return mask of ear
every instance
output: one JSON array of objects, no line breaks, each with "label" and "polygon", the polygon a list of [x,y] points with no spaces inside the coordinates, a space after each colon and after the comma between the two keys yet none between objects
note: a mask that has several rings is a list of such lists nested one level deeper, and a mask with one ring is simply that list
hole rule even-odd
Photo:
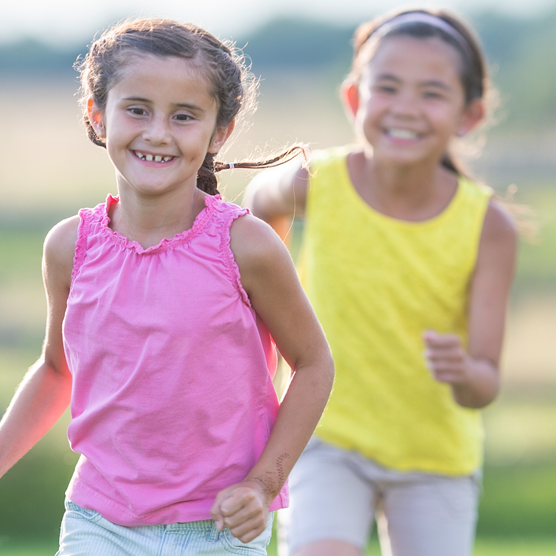
[{"label": "ear", "polygon": [[235,127],[235,120],[233,120],[228,126],[216,128],[208,150],[211,154],[217,154],[223,146],[232,133]]},{"label": "ear", "polygon": [[360,102],[359,91],[358,85],[357,85],[351,81],[344,81],[341,88],[341,98],[345,109],[349,119],[353,122],[358,111]]},{"label": "ear", "polygon": [[485,116],[485,107],[483,99],[473,99],[464,110],[457,133],[461,137],[465,135],[471,131],[481,123]]},{"label": "ear", "polygon": [[103,114],[91,97],[87,102],[87,112],[89,120],[97,136],[102,138],[106,138],[106,133],[103,121]]}]

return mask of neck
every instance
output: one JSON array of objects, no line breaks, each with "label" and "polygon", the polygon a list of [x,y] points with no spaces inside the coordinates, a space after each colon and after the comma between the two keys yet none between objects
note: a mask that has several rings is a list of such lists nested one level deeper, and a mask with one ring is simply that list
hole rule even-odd
[{"label": "neck", "polygon": [[197,188],[190,188],[173,191],[160,195],[139,195],[125,187],[119,187],[119,194],[120,202],[115,206],[111,215],[110,228],[132,241],[136,241],[145,248],[156,245],[164,238],[169,239],[182,232],[191,228],[198,214],[204,207],[205,194]]},{"label": "neck", "polygon": [[387,215],[404,220],[417,220],[426,219],[436,214],[447,205],[455,192],[457,185],[457,180],[453,174],[442,167],[439,160],[424,161],[414,165],[405,165],[395,164],[375,156],[368,152],[354,153],[350,167],[350,172],[354,186],[360,195],[370,206]]}]

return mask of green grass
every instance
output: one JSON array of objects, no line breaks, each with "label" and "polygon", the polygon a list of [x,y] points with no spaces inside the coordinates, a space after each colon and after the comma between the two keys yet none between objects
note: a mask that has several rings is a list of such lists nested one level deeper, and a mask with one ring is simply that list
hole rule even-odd
[{"label": "green grass", "polygon": [[[509,541],[505,539],[478,539],[476,545],[474,556],[554,556],[556,553],[556,539],[539,539],[515,540]],[[10,541],[0,544],[0,556],[53,556],[57,549],[57,544],[53,543],[33,545],[25,545],[11,544]],[[381,556],[380,549],[377,543],[372,543],[367,550],[366,556]],[[268,556],[276,556],[275,548],[271,547],[268,552]]]},{"label": "green grass", "polygon": [[42,247],[46,231],[19,231],[15,232],[6,230],[0,230],[0,286],[15,281],[29,281],[40,284],[41,274],[41,267]]},{"label": "green grass", "polygon": [[556,281],[556,257],[550,254],[556,252],[556,191],[553,184],[542,187],[533,187],[519,191],[516,197],[516,202],[530,206],[534,212],[533,220],[539,228],[536,242],[531,243],[523,240],[520,246],[518,270],[516,277],[516,292],[537,287],[554,291],[554,285]]},{"label": "green grass", "polygon": [[[554,556],[556,553],[556,539],[530,539],[524,540],[490,539],[478,539],[475,546],[474,556]],[[377,543],[372,543],[367,550],[366,556],[381,556],[380,548]]]}]

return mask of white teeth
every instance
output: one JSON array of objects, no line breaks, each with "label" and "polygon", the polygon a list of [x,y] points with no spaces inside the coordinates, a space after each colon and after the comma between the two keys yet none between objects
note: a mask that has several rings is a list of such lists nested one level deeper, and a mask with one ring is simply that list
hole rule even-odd
[{"label": "white teeth", "polygon": [[391,128],[387,130],[388,135],[394,138],[401,139],[410,140],[414,140],[418,138],[418,134],[409,130],[396,128]]},{"label": "white teeth", "polygon": [[170,161],[175,157],[171,156],[155,155],[148,154],[144,154],[138,151],[135,151],[135,155],[142,160],[149,161],[154,161],[160,163],[168,162]]}]

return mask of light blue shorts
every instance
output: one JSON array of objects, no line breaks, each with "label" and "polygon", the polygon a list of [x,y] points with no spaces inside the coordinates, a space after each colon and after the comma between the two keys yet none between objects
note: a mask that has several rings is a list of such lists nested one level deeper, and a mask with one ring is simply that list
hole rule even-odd
[{"label": "light blue shorts", "polygon": [[210,520],[139,527],[125,527],[117,525],[105,519],[96,511],[84,509],[66,499],[66,510],[62,523],[60,539],[60,548],[56,556],[213,556],[233,554],[246,556],[267,555],[266,549],[271,539],[273,514],[270,514],[265,531],[250,543],[244,544],[233,536],[227,528],[220,532],[216,529],[214,521]]}]

